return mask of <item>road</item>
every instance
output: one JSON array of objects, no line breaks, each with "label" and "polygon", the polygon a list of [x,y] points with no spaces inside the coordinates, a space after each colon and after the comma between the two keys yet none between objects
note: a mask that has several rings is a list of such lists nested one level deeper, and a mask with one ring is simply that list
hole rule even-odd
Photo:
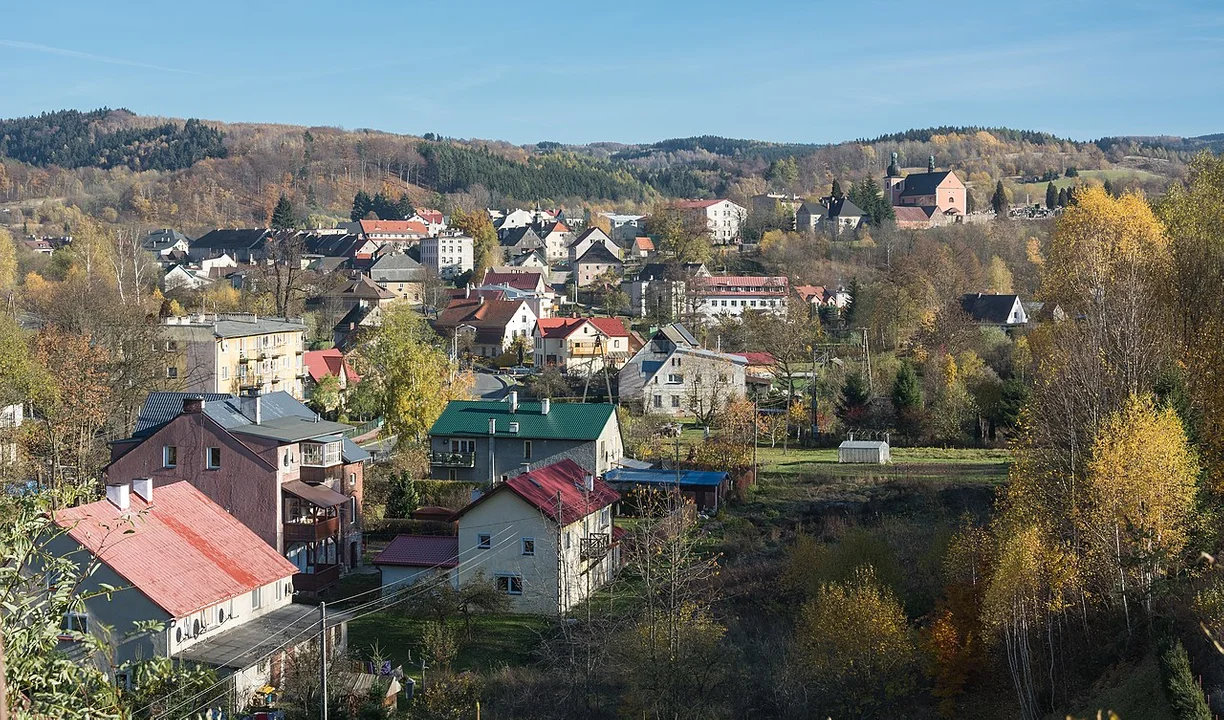
[{"label": "road", "polygon": [[478,370],[474,373],[475,381],[473,391],[475,395],[483,399],[498,400],[503,399],[509,388],[513,386],[510,378],[482,370]]}]

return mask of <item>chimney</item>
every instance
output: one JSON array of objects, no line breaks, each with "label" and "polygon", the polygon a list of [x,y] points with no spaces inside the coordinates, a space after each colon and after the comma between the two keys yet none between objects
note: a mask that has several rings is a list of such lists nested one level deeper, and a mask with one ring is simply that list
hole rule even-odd
[{"label": "chimney", "polygon": [[481,305],[485,304],[486,297],[483,293],[479,295],[479,304]]},{"label": "chimney", "polygon": [[496,431],[496,422],[495,418],[489,417],[489,435],[495,435]]},{"label": "chimney", "polygon": [[594,492],[594,476],[588,472],[584,477],[583,484],[584,489],[588,492]]},{"label": "chimney", "polygon": [[464,298],[466,299],[470,297],[472,285],[469,283],[465,285],[464,292]]},{"label": "chimney", "polygon": [[132,490],[144,501],[151,504],[153,500],[153,482],[152,478],[146,477],[141,478],[135,478],[132,482]]},{"label": "chimney", "polygon": [[261,424],[262,416],[261,390],[258,388],[252,388],[240,397],[240,410],[243,415],[257,425]]},{"label": "chimney", "polygon": [[110,502],[122,512],[128,511],[130,506],[130,495],[131,485],[127,482],[120,482],[118,483],[108,484],[106,488],[106,498]]},{"label": "chimney", "polygon": [[541,415],[548,415],[550,410],[551,402],[549,398],[543,398],[540,402]]},{"label": "chimney", "polygon": [[204,397],[196,395],[196,396],[184,397],[182,405],[182,412],[185,414],[197,414],[202,412]]},{"label": "chimney", "polygon": [[510,411],[512,414],[518,412],[518,391],[510,391],[507,396],[510,407]]}]

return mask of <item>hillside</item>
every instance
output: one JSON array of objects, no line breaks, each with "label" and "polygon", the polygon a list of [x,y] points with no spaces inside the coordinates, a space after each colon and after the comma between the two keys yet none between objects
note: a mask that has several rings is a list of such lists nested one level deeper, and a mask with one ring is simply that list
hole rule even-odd
[{"label": "hillside", "polygon": [[728,196],[741,202],[759,192],[780,191],[809,195],[825,193],[834,177],[845,183],[882,173],[894,151],[903,167],[924,168],[932,155],[937,166],[956,169],[983,205],[996,180],[1003,179],[1017,198],[1033,190],[1019,182],[1071,167],[1118,179],[1116,183],[1159,193],[1170,180],[1182,177],[1186,161],[1198,150],[1220,151],[1224,136],[1136,138],[1107,138],[1094,142],[1079,142],[1038,132],[1003,128],[947,127],[909,130],[871,139],[827,145],[776,143],[708,136],[681,138],[640,145],[609,143],[569,146],[551,142],[519,147],[504,142],[409,136],[366,130],[164,119],[104,109],[91,112],[64,111],[0,121],[0,204],[26,210],[51,197],[112,221],[171,225],[188,229],[265,223],[280,194],[288,195],[302,219],[346,217],[357,190],[429,204],[466,207],[535,204],[647,210],[662,198]]}]

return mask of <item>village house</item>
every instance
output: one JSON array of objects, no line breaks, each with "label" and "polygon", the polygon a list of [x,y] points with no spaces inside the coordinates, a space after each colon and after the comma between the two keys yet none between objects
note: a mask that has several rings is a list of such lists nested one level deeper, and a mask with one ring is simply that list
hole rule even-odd
[{"label": "village house", "polygon": [[338,290],[330,295],[344,308],[349,311],[354,308],[381,307],[388,305],[398,300],[399,296],[395,293],[383,288],[373,281],[370,276],[359,274]]},{"label": "village house", "polygon": [[813,311],[817,311],[822,308],[828,308],[843,309],[848,305],[851,299],[850,295],[843,286],[835,290],[824,286],[798,285],[793,288],[796,294],[800,300],[810,305]]},{"label": "village house", "polygon": [[571,268],[575,267],[578,259],[596,245],[601,245],[612,255],[620,259],[622,251],[621,246],[598,227],[591,227],[580,234],[570,243],[567,249],[569,261]]},{"label": "village house", "polygon": [[[81,608],[65,616],[59,649],[114,675],[117,685],[132,683],[131,664],[159,656],[214,668],[241,705],[249,703],[258,687],[280,683],[288,655],[306,650],[317,638],[318,614],[292,602],[296,567],[192,484],[182,481],[158,484],[146,477],[111,481],[102,500],[53,512],[53,521],[64,531],[47,541],[52,555],[73,561],[84,575],[77,590],[84,599]],[[346,613],[328,614],[328,644],[342,649],[346,644]],[[108,651],[104,656],[88,657],[81,639],[91,635],[100,639]],[[157,623],[159,630],[143,630],[141,624]]]},{"label": "village house", "polygon": [[440,537],[401,534],[374,561],[381,569],[384,596],[428,578],[445,577],[456,589],[474,582],[491,582],[497,591],[506,595],[513,612],[561,616],[611,580],[620,562],[611,508],[621,497],[609,485],[572,460],[565,459],[498,482],[455,514],[458,522],[457,535]]},{"label": "village house", "polygon": [[594,244],[577,259],[573,267],[575,285],[579,288],[591,287],[600,283],[601,279],[607,273],[612,272],[617,278],[617,284],[624,270],[623,264],[616,254],[610,252],[601,244]]},{"label": "village house", "polygon": [[378,243],[359,234],[351,233],[341,229],[323,229],[301,234],[306,255],[312,256],[342,258],[359,265],[367,264],[377,253],[379,249]]},{"label": "village house", "polygon": [[824,221],[835,235],[845,230],[853,230],[863,226],[866,213],[848,198],[837,198],[830,196],[820,200],[826,209]]},{"label": "village house", "polygon": [[246,229],[218,229],[211,231],[189,243],[188,254],[196,262],[225,254],[244,264],[249,264],[262,261],[267,258],[267,242],[274,234],[273,230],[266,228],[250,228]]},{"label": "village house", "polygon": [[539,249],[531,252],[525,253],[508,259],[507,264],[503,266],[496,266],[494,267],[533,269],[547,270],[551,265]]},{"label": "village house", "polygon": [[448,280],[472,270],[474,265],[474,240],[463,234],[444,234],[439,236],[423,239],[420,243],[420,256],[422,265]]},{"label": "village house", "polygon": [[344,435],[349,425],[326,421],[287,393],[260,394],[254,391],[237,397],[225,394],[151,393],[144,403],[132,437],[111,443],[111,460],[104,472],[113,481],[146,476],[158,487],[183,480],[191,483],[295,565],[294,585],[299,591],[316,592],[335,583],[344,569],[361,566],[361,512],[364,464],[371,457]]},{"label": "village house", "polygon": [[430,236],[435,236],[447,228],[446,221],[444,215],[441,211],[434,209],[419,207],[414,208],[415,216],[409,219],[417,220],[425,224],[427,231]]},{"label": "village house", "polygon": [[166,256],[173,252],[186,252],[189,247],[190,241],[183,233],[172,229],[160,229],[151,232],[142,239],[140,243],[141,249],[159,256]]},{"label": "village house", "polygon": [[468,297],[452,300],[433,323],[434,330],[444,338],[453,338],[463,327],[470,334],[469,352],[480,357],[495,358],[510,349],[516,338],[522,338],[529,349],[531,344],[531,338],[538,316],[526,300],[487,299],[483,293]]},{"label": "village house", "polygon": [[284,391],[296,398],[302,398],[302,359],[306,326],[300,319],[270,318],[244,314],[201,314],[164,318],[159,329],[163,339],[160,349],[164,352],[164,386],[168,389],[187,392],[228,393],[248,388],[260,388],[263,392]]},{"label": "village house", "polygon": [[635,278],[627,283],[630,302],[630,311],[639,318],[652,314],[658,315],[665,313],[671,317],[681,316],[685,309],[687,284],[690,279],[698,277],[708,277],[710,274],[703,263],[670,264],[666,263],[646,263],[638,272]]},{"label": "village house", "polygon": [[676,202],[675,207],[681,210],[688,219],[703,224],[709,230],[710,236],[715,244],[730,244],[738,241],[741,226],[747,215],[747,209],[726,199],[716,199],[712,200],[693,200]]},{"label": "village house", "polygon": [[420,305],[423,301],[425,270],[422,265],[405,253],[392,253],[378,258],[369,269],[368,274],[371,280],[381,288],[394,294],[397,298],[409,301],[413,305]]},{"label": "village house", "polygon": [[536,368],[555,367],[563,372],[585,374],[600,372],[605,366],[616,369],[629,357],[631,335],[619,318],[542,318],[537,321],[534,336],[534,364]]},{"label": "village house", "polygon": [[745,396],[747,388],[746,374],[747,360],[740,356],[702,349],[688,330],[678,323],[661,328],[618,372],[620,402],[640,403],[646,412],[679,416],[709,413],[726,405],[732,398]]},{"label": "village house", "polygon": [[505,401],[451,401],[430,430],[431,474],[434,478],[494,484],[520,473],[568,458],[600,475],[618,464],[623,455],[623,444],[614,405],[603,403],[553,403],[549,400],[519,403],[517,391],[511,391]]},{"label": "village house", "polygon": [[339,348],[330,348],[323,350],[307,351],[303,357],[307,375],[306,379],[309,390],[316,386],[327,376],[333,376],[337,378],[339,387],[342,393],[348,390],[350,386],[360,381],[360,377],[354,370]]},{"label": "village house", "polygon": [[625,243],[645,233],[646,216],[642,215],[624,214],[602,212],[598,214],[608,219],[610,230],[609,234],[611,238],[619,243]]},{"label": "village house", "polygon": [[535,251],[544,251],[547,257],[547,251],[544,240],[529,225],[504,229],[499,232],[499,241],[505,258],[512,258],[518,255]]},{"label": "village house", "polygon": [[573,237],[572,231],[566,224],[554,220],[537,224],[533,228],[537,236],[543,240],[544,247],[542,248],[546,259],[549,263],[564,263],[568,257],[568,246]]},{"label": "village house", "polygon": [[693,307],[709,321],[720,315],[741,316],[745,311],[754,310],[777,313],[785,311],[787,298],[789,293],[788,280],[785,276],[708,276],[689,279],[686,291],[692,298]]},{"label": "village house", "polygon": [[1024,325],[1028,323],[1028,315],[1018,295],[1012,294],[994,294],[970,293],[962,296],[960,302],[963,310],[976,322],[983,325],[1009,326]]},{"label": "village house", "polygon": [[378,245],[384,254],[391,252],[403,252],[416,245],[425,238],[431,236],[427,226],[422,222],[410,220],[361,220],[355,223],[349,223],[342,226],[349,231],[356,233]]}]

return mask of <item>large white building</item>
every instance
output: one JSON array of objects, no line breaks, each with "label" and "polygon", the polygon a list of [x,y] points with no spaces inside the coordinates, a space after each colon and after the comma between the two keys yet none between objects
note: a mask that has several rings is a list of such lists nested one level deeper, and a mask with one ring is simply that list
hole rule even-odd
[{"label": "large white building", "polygon": [[688,217],[695,221],[704,221],[712,239],[717,244],[730,244],[739,241],[740,227],[747,215],[747,209],[726,199],[681,201],[675,204]]},{"label": "large white building", "polygon": [[712,320],[720,315],[740,316],[746,311],[753,310],[773,312],[785,312],[789,290],[787,277],[782,276],[712,276],[691,278],[688,285],[689,302],[708,319]]},{"label": "large white building", "polygon": [[465,235],[440,235],[422,239],[419,246],[422,265],[436,271],[440,277],[449,279],[472,270],[474,265],[474,254],[473,239]]}]

